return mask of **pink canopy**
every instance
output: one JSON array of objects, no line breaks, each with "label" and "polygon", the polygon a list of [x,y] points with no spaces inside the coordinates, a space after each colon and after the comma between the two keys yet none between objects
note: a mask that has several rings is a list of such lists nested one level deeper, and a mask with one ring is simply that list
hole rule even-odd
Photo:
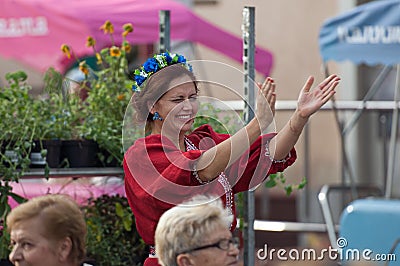
[{"label": "pink canopy", "polygon": [[[117,44],[121,42],[122,25],[129,22],[134,25],[134,34],[128,35],[128,40],[134,44],[157,43],[158,39],[159,10],[171,10],[171,40],[183,40],[201,44],[207,47],[222,53],[238,62],[242,62],[242,41],[240,37],[231,34],[209,23],[192,12],[186,6],[172,0],[35,0],[0,0],[0,56],[7,59],[14,59],[42,71],[51,66],[64,71],[63,58],[60,48],[63,43],[69,44],[78,56],[92,52],[84,46],[88,35],[92,36],[96,39],[98,49],[110,44],[110,38],[98,29],[108,19],[114,24],[115,32],[114,37]],[[255,66],[256,70],[266,75],[270,73],[273,58],[271,53],[258,46],[256,50]]]},{"label": "pink canopy", "polygon": [[[20,180],[20,182],[12,184],[12,192],[25,198],[28,199],[47,194],[65,194],[69,195],[73,198],[80,204],[86,204],[89,198],[96,198],[105,194],[110,195],[117,195],[125,196],[125,191],[123,182],[116,182],[109,184],[96,184],[89,182],[85,182],[85,180],[78,180],[74,181],[65,179],[61,182],[57,182],[42,180]],[[9,196],[9,203],[12,208],[19,204]]]}]

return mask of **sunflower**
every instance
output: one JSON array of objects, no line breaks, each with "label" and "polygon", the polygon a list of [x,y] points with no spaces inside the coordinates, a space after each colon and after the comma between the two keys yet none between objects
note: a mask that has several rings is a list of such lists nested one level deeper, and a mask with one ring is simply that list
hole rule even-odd
[{"label": "sunflower", "polygon": [[114,33],[114,27],[112,23],[108,20],[99,28],[102,30],[103,30],[104,34],[110,34]]},{"label": "sunflower", "polygon": [[86,43],[86,47],[94,47],[96,43],[95,39],[93,37],[89,36],[88,35]]},{"label": "sunflower", "polygon": [[110,55],[114,57],[120,57],[121,53],[121,51],[118,47],[114,46],[113,45],[110,49]]}]

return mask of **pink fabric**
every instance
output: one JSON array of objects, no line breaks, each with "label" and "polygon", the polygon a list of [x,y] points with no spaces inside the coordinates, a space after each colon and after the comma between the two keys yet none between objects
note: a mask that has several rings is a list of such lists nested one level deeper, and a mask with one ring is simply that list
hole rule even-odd
[{"label": "pink fabric", "polygon": [[[18,183],[12,183],[13,188],[12,192],[16,193],[16,194],[28,199],[47,194],[65,194],[69,195],[76,200],[78,204],[86,204],[89,198],[96,198],[102,195],[106,194],[110,195],[114,195],[118,194],[125,197],[125,191],[123,183],[119,184],[97,185],[75,181],[59,183],[53,183],[57,180],[51,180],[47,182],[36,181],[30,180],[26,182],[22,180]],[[10,196],[9,201],[12,208],[18,205],[17,201],[16,203]]]},{"label": "pink fabric", "polygon": [[[70,45],[78,56],[92,53],[91,49],[85,47],[86,38],[90,35],[96,39],[98,50],[110,44],[110,38],[98,29],[107,19],[113,23],[115,31],[114,37],[116,44],[121,42],[122,25],[129,22],[134,25],[134,32],[128,36],[128,41],[134,44],[154,43],[159,41],[159,10],[171,10],[171,40],[184,40],[198,43],[222,53],[238,62],[242,62],[242,42],[241,37],[235,36],[209,23],[195,14],[183,4],[170,0],[84,0],[2,0],[0,4],[0,56],[17,60],[39,70],[43,71],[52,66],[64,71],[63,57],[60,48],[63,43]],[[272,54],[265,49],[256,47],[255,69],[268,76],[272,67],[273,59]]]}]

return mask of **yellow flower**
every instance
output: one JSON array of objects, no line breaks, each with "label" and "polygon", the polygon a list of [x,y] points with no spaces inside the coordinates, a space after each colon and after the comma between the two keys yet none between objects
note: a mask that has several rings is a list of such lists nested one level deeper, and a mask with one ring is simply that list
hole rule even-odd
[{"label": "yellow flower", "polygon": [[118,100],[121,101],[125,100],[125,95],[123,94],[119,94],[117,97]]},{"label": "yellow flower", "polygon": [[131,32],[133,32],[133,27],[131,23],[127,23],[123,25],[123,27],[124,31]]},{"label": "yellow flower", "polygon": [[66,55],[68,59],[71,58],[71,54],[70,47],[68,45],[64,44],[61,46],[61,51]]},{"label": "yellow flower", "polygon": [[86,65],[86,61],[83,61],[79,63],[79,67],[80,71],[84,73],[85,75],[85,76],[89,74],[89,69],[87,63]]},{"label": "yellow flower", "polygon": [[112,46],[110,49],[110,55],[114,57],[119,57],[121,54],[121,52],[119,48],[115,46]]},{"label": "yellow flower", "polygon": [[123,42],[122,46],[122,50],[123,50],[127,53],[129,53],[131,51],[131,47],[129,43],[127,42]]},{"label": "yellow flower", "polygon": [[122,34],[123,37],[125,37],[131,32],[133,32],[133,27],[131,23],[128,23],[123,25],[124,32]]},{"label": "yellow flower", "polygon": [[101,64],[103,62],[102,59],[101,55],[98,53],[96,53],[97,63],[97,64]]},{"label": "yellow flower", "polygon": [[99,28],[102,30],[103,30],[104,34],[112,34],[114,32],[114,28],[112,23],[108,20]]},{"label": "yellow flower", "polygon": [[94,47],[96,43],[95,39],[93,37],[89,36],[88,35],[86,43],[86,47]]}]

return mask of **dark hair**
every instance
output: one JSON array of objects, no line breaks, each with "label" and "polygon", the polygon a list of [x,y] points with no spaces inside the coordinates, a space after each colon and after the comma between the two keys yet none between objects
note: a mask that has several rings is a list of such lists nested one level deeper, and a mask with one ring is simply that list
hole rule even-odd
[{"label": "dark hair", "polygon": [[152,122],[153,115],[149,112],[151,108],[167,91],[171,89],[171,81],[176,78],[186,75],[190,77],[194,84],[197,94],[198,92],[198,88],[196,80],[195,75],[185,67],[180,64],[174,64],[163,68],[152,75],[145,82],[141,91],[134,94],[132,98],[132,103],[135,110],[135,114],[134,118],[135,122],[142,123],[146,122],[146,132],[149,132],[151,124],[148,122]]}]

